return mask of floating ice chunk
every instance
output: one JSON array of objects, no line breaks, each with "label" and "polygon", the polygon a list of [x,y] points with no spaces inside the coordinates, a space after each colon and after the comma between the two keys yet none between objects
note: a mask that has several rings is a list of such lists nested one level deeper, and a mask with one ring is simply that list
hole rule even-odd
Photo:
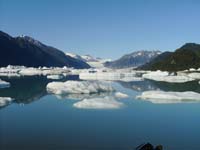
[{"label": "floating ice chunk", "polygon": [[0,76],[3,77],[20,77],[20,74],[16,73],[4,73],[0,72]]},{"label": "floating ice chunk", "polygon": [[113,97],[103,97],[99,98],[85,99],[83,100],[73,104],[74,107],[84,109],[118,109],[124,106],[124,104],[115,100]]},{"label": "floating ice chunk", "polygon": [[48,74],[47,79],[51,79],[58,80],[63,79],[64,76],[62,75],[49,75]]},{"label": "floating ice chunk", "polygon": [[162,77],[164,78],[159,81],[174,83],[183,83],[191,81],[195,80],[194,79],[186,76],[168,76],[166,77]]},{"label": "floating ice chunk", "polygon": [[10,87],[10,83],[2,80],[0,78],[0,88],[6,88]]},{"label": "floating ice chunk", "polygon": [[170,73],[166,71],[162,71],[158,70],[156,71],[152,71],[146,74],[143,74],[143,76],[147,78],[150,77],[150,78],[152,77],[163,76],[161,77],[165,76],[168,76],[169,74]]},{"label": "floating ice chunk", "polygon": [[51,69],[43,69],[42,72],[43,75],[60,75],[64,73],[68,74],[70,71],[68,69],[58,68],[55,68]]},{"label": "floating ice chunk", "polygon": [[116,92],[115,95],[116,98],[127,98],[130,97],[126,94],[120,92]]},{"label": "floating ice chunk", "polygon": [[196,79],[200,79],[200,73],[194,72],[193,73],[189,73],[188,76],[191,78]]},{"label": "floating ice chunk", "polygon": [[15,99],[13,99],[9,97],[0,97],[0,107],[2,107],[7,105],[14,100]]},{"label": "floating ice chunk", "polygon": [[140,81],[144,79],[140,77],[136,77],[136,73],[135,72],[131,73],[114,72],[97,72],[91,73],[87,72],[85,73],[81,73],[79,74],[79,78],[85,80],[101,80],[116,81],[128,81],[126,82],[133,81]]},{"label": "floating ice chunk", "polygon": [[196,69],[192,68],[190,68],[189,71],[196,71]]},{"label": "floating ice chunk", "polygon": [[64,82],[52,82],[47,85],[47,91],[51,93],[58,94],[63,94],[74,93],[87,94],[94,93],[105,92],[109,92],[114,91],[114,88],[110,85],[106,83],[102,82],[83,81],[82,81],[68,81]]},{"label": "floating ice chunk", "polygon": [[200,103],[200,93],[192,92],[193,91],[181,92],[172,92],[156,91],[146,91],[141,94],[142,95],[137,96],[137,98],[147,100],[152,102],[153,103],[174,103],[191,102],[197,102],[199,101]]},{"label": "floating ice chunk", "polygon": [[166,72],[158,71],[154,71],[156,72],[152,72],[145,74],[143,74],[142,78],[143,76],[143,78],[152,80],[156,81],[160,81],[174,83],[182,83],[191,81],[196,80],[188,76],[180,75],[175,76],[171,75],[169,75],[169,73],[165,71]]},{"label": "floating ice chunk", "polygon": [[19,73],[24,76],[29,76],[38,75],[42,75],[42,70],[35,68],[24,68],[26,69],[22,69]]}]

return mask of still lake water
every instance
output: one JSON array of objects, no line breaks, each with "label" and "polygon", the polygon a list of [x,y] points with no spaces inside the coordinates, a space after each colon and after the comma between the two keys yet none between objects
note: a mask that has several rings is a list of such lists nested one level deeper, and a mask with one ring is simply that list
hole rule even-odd
[{"label": "still lake water", "polygon": [[[200,103],[154,104],[148,101],[135,99],[135,96],[140,94],[143,90],[158,89],[166,91],[193,91],[200,92],[200,87],[197,82],[193,82],[185,84],[169,84],[165,83],[148,81],[130,82],[115,82],[111,83],[117,91],[128,94],[129,98],[116,100],[124,104],[124,107],[117,109],[87,109],[75,108],[73,104],[79,102],[69,97],[60,97],[46,93],[46,84],[52,80],[48,80],[44,77],[36,77],[6,78],[0,78],[11,83],[11,88],[0,89],[0,97],[6,96],[16,98],[11,104],[0,109],[0,149],[5,150],[22,150],[39,149],[44,150],[48,149],[63,150],[110,150],[131,150],[143,143],[149,142],[155,145],[160,144],[164,146],[164,150],[196,150],[200,149]],[[78,80],[78,78],[71,76],[64,80]]]}]

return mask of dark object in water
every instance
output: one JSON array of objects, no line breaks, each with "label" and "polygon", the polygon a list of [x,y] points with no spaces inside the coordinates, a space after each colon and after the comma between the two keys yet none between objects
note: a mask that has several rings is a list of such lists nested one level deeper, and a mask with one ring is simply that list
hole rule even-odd
[{"label": "dark object in water", "polygon": [[148,143],[144,144],[142,144],[137,147],[136,150],[159,150],[163,150],[163,146],[161,145],[156,146],[155,149],[154,148],[152,144]]},{"label": "dark object in water", "polygon": [[161,145],[159,145],[155,147],[155,150],[163,150],[163,146]]}]

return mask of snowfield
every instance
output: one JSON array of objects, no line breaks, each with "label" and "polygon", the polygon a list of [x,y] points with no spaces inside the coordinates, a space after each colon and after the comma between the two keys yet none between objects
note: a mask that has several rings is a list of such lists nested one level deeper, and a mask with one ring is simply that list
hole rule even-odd
[{"label": "snowfield", "polygon": [[110,92],[114,91],[114,89],[111,85],[104,82],[100,82],[84,81],[68,81],[64,82],[54,82],[48,83],[47,87],[47,91],[50,93],[59,94],[57,95],[62,94],[74,93],[81,94],[87,94],[103,92]]},{"label": "snowfield", "polygon": [[74,107],[84,109],[117,109],[122,107],[125,105],[122,103],[117,101],[112,97],[99,97],[101,98],[97,98],[85,99],[83,100],[73,104]]},{"label": "snowfield", "polygon": [[173,92],[157,91],[146,91],[144,92],[140,95],[135,98],[151,101],[153,103],[174,103],[191,102],[200,102],[200,93],[192,92],[193,91],[181,92]]}]

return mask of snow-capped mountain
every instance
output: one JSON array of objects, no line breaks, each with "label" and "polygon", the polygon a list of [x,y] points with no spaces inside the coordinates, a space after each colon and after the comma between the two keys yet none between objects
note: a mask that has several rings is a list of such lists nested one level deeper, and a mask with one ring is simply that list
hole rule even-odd
[{"label": "snow-capped mountain", "polygon": [[28,42],[38,46],[42,46],[43,44],[37,40],[34,39],[34,38],[24,35],[22,35],[15,38],[19,38],[23,39]]},{"label": "snow-capped mountain", "polygon": [[92,67],[98,68],[103,67],[104,67],[104,63],[107,62],[111,61],[111,59],[104,59],[97,57],[99,58],[94,57],[90,55],[81,55],[83,56],[75,54],[71,53],[66,52],[68,53],[64,53],[69,56],[83,61],[87,63]]},{"label": "snow-capped mountain", "polygon": [[157,56],[161,54],[161,52],[157,50],[156,51],[152,51],[142,50],[141,51],[137,51],[130,54],[125,55],[118,59],[114,61],[104,63],[105,67],[114,68],[119,69],[117,68],[122,68],[137,67],[145,64],[146,63],[147,63]]}]

